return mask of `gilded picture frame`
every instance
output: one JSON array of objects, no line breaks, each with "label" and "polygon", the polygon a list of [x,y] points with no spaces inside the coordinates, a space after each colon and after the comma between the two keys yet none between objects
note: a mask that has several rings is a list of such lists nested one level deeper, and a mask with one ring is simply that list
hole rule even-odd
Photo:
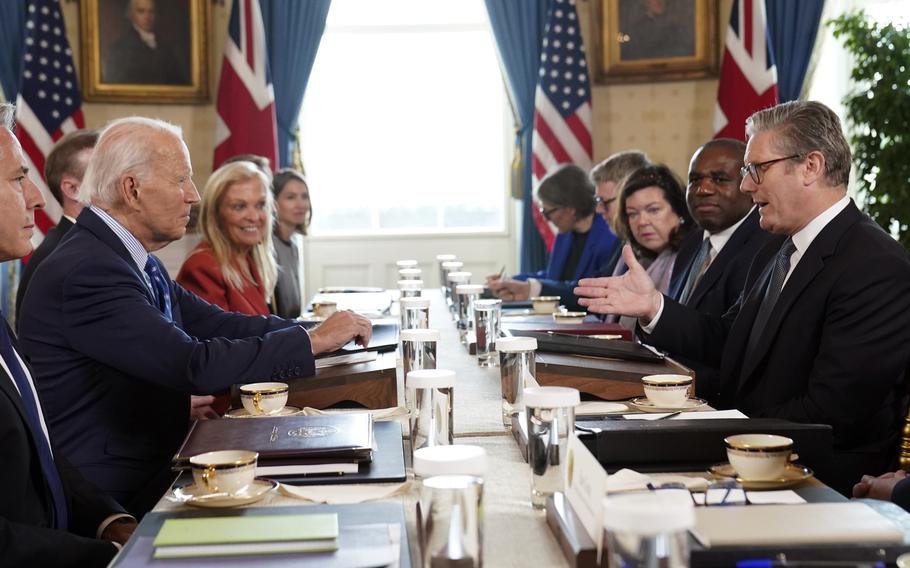
[{"label": "gilded picture frame", "polygon": [[205,0],[80,0],[80,16],[82,85],[84,100],[133,103],[163,103],[182,104],[206,102],[209,98],[208,43],[209,2]]},{"label": "gilded picture frame", "polygon": [[594,45],[595,83],[604,84],[684,80],[717,76],[719,53],[718,0],[595,0],[592,18]]}]

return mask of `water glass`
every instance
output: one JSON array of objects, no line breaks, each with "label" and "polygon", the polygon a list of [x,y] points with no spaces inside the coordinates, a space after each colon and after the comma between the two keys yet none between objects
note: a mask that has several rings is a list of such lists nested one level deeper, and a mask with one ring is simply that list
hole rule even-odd
[{"label": "water glass", "polygon": [[403,376],[406,377],[411,371],[423,369],[435,369],[437,360],[437,344],[439,340],[439,331],[432,329],[403,329],[400,333],[402,345],[402,356]]},{"label": "water glass", "polygon": [[508,337],[496,340],[496,349],[499,353],[501,381],[502,411],[502,419],[503,425],[508,432],[512,429],[512,416],[518,413],[523,409],[522,394],[525,388],[537,385],[536,380],[536,363],[535,354],[538,342],[534,338],[516,337]]},{"label": "water glass", "polygon": [[416,510],[416,522],[422,563],[424,567],[459,566],[478,568],[482,566],[483,546],[483,477],[486,472],[486,453],[481,447],[466,445],[453,445],[424,448],[414,452],[413,466],[415,475],[422,478],[419,497]]},{"label": "water glass", "polygon": [[470,332],[473,330],[474,317],[473,316],[473,304],[480,296],[483,293],[484,287],[478,284],[458,284],[456,288],[457,301],[455,303],[458,308],[456,325],[459,332],[460,341],[464,345],[468,345]]},{"label": "water glass", "polygon": [[453,413],[453,399],[456,374],[454,371],[439,369],[410,370],[405,376],[406,403],[409,411],[410,443],[412,452],[427,447],[454,444]]},{"label": "water glass", "polygon": [[531,484],[531,504],[536,509],[544,509],[547,498],[555,492],[564,490],[566,473],[565,468],[569,435],[575,432],[575,408],[580,402],[579,390],[563,387],[531,387],[524,389],[523,396],[525,408],[528,440],[527,445],[527,453],[532,475]]},{"label": "water glass", "polygon": [[423,280],[399,280],[397,283],[400,293],[400,298],[417,297],[421,297],[423,285]]},{"label": "water glass", "polygon": [[604,561],[600,565],[612,568],[647,568],[658,566],[669,568],[684,568],[689,566],[689,547],[688,530],[694,527],[695,521],[694,507],[689,491],[683,489],[615,495],[603,499],[604,529]]},{"label": "water glass", "polygon": [[401,320],[401,329],[423,329],[428,327],[428,323],[430,299],[422,297],[404,297],[399,299],[399,305]]},{"label": "water glass", "polygon": [[449,305],[450,312],[454,319],[457,315],[458,311],[458,301],[456,289],[458,285],[469,283],[472,275],[470,272],[458,271],[460,272],[451,272],[447,275],[447,279],[449,294],[451,301]]},{"label": "water glass", "polygon": [[476,349],[479,367],[493,367],[498,366],[498,358],[495,351],[495,345],[500,332],[501,312],[502,301],[498,299],[478,300],[473,301],[474,327],[476,342]]},{"label": "water glass", "polygon": [[460,272],[464,263],[460,261],[452,260],[450,261],[445,261],[440,264],[440,278],[441,276],[440,286],[443,290],[447,305],[451,305],[452,299],[448,281],[448,275],[453,272]]},{"label": "water glass", "polygon": [[452,254],[438,254],[436,258],[439,276],[439,282],[441,288],[445,286],[446,281],[445,277],[447,271],[444,271],[443,264],[447,262],[451,262],[456,261],[456,255]]}]

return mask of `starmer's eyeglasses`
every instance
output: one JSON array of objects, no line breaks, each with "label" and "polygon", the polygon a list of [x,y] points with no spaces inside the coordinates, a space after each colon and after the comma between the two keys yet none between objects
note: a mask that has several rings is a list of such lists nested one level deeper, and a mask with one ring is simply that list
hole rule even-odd
[{"label": "starmer's eyeglasses", "polygon": [[561,206],[556,206],[549,209],[545,209],[542,207],[539,208],[539,211],[542,217],[548,221],[550,220],[550,216],[556,211],[564,208]]},{"label": "starmer's eyeglasses", "polygon": [[616,197],[605,199],[600,196],[595,196],[595,207],[601,207],[605,210],[608,209],[611,204],[616,201]]},{"label": "starmer's eyeglasses", "polygon": [[743,178],[748,174],[756,185],[760,185],[762,182],[762,174],[771,166],[776,163],[797,158],[801,158],[801,154],[797,154],[756,163],[746,163],[741,169],[741,174]]},{"label": "starmer's eyeglasses", "polygon": [[684,483],[669,482],[658,485],[648,484],[648,489],[652,491],[665,490],[678,490],[687,491],[695,506],[720,506],[751,505],[747,493],[739,483],[732,479],[724,479],[720,480],[712,480],[708,482],[705,490],[689,490]]}]

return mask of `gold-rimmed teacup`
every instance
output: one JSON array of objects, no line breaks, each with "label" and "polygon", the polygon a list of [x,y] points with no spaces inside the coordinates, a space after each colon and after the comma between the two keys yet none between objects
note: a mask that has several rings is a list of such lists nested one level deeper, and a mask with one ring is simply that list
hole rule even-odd
[{"label": "gold-rimmed teacup", "polygon": [[551,314],[557,311],[561,297],[559,296],[539,296],[530,298],[534,312],[540,314]]},{"label": "gold-rimmed teacup", "polygon": [[662,374],[660,375],[651,375],[642,377],[643,390],[647,398],[656,408],[682,408],[688,400],[693,379],[689,375]]},{"label": "gold-rimmed teacup", "polygon": [[252,415],[273,415],[285,408],[288,398],[288,384],[281,382],[263,382],[241,385],[240,390],[240,397],[244,408]]},{"label": "gold-rimmed teacup", "polygon": [[784,472],[793,454],[793,439],[784,436],[768,434],[738,434],[724,439],[727,449],[727,456],[730,463],[739,478],[751,481],[770,481],[779,478]]},{"label": "gold-rimmed teacup", "polygon": [[583,323],[586,316],[587,316],[587,312],[575,311],[557,311],[552,313],[555,323],[562,324],[579,324]]},{"label": "gold-rimmed teacup", "polygon": [[254,482],[258,456],[257,452],[245,450],[223,450],[203,453],[189,459],[195,486],[207,494],[222,493],[228,495],[235,495],[243,492]]}]

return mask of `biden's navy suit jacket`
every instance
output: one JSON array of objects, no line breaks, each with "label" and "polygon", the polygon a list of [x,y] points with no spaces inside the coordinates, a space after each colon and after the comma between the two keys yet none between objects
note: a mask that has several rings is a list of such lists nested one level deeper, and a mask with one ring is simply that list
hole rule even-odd
[{"label": "biden's navy suit jacket", "polygon": [[53,440],[68,459],[84,476],[128,506],[150,484],[159,485],[189,427],[190,394],[211,394],[233,384],[313,375],[314,363],[308,335],[296,322],[271,316],[247,316],[224,312],[168,279],[173,321],[163,314],[123,243],[96,214],[86,207],[63,242],[36,271],[24,300],[19,339],[34,371]]}]

